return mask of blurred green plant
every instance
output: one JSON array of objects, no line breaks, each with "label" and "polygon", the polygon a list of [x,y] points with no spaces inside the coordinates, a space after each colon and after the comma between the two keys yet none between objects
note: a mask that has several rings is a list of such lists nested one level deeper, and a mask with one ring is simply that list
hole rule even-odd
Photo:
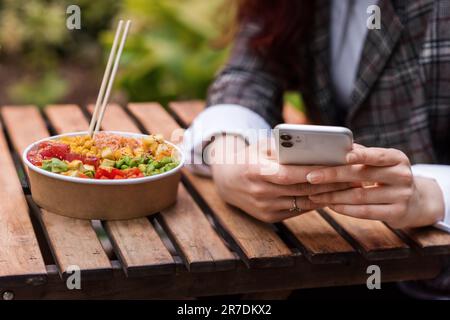
[{"label": "blurred green plant", "polygon": [[[219,36],[221,29],[217,19],[227,17],[218,11],[223,5],[223,0],[125,0],[120,17],[133,20],[129,38],[122,57],[120,71],[117,83],[119,87],[125,90],[130,101],[158,101],[164,104],[171,100],[182,99],[205,98],[207,89],[216,72],[225,60],[228,51],[224,49],[213,48],[213,42]],[[109,53],[114,33],[110,31],[105,33],[102,38],[105,46],[105,53]]]},{"label": "blurred green plant", "polygon": [[[6,90],[9,100],[13,103],[25,103],[32,102],[42,105],[59,101],[67,94],[70,88],[68,84],[70,79],[63,78],[61,71],[69,61],[73,61],[77,64],[85,64],[98,65],[100,54],[100,46],[97,40],[99,31],[109,28],[110,21],[118,11],[120,2],[113,0],[92,1],[87,0],[3,0],[0,3],[0,58],[2,63],[14,65],[18,78],[8,85]],[[66,7],[72,3],[80,6],[82,14],[82,29],[74,31],[66,29]]]},{"label": "blurred green plant", "polygon": [[[116,23],[119,18],[132,19],[133,23],[127,43],[123,53],[115,88],[124,92],[129,101],[157,101],[165,105],[170,100],[193,99],[204,99],[208,88],[216,72],[224,63],[228,54],[228,48],[219,47],[216,40],[220,38],[224,25],[229,22],[232,14],[231,0],[33,0],[0,0],[0,70],[3,65],[18,71],[6,81],[0,81],[0,101],[2,92],[7,91],[7,102],[19,104],[33,103],[42,106],[63,101],[68,102],[86,92],[83,88],[90,88],[91,94],[97,90],[112,42]],[[66,7],[72,3],[81,7],[81,30],[67,30],[66,25]],[[301,97],[294,93],[287,93],[284,99],[298,108],[302,106]],[[76,74],[88,70],[89,74]],[[74,81],[80,87],[74,89]]]},{"label": "blurred green plant", "polygon": [[8,92],[12,101],[16,101],[21,104],[33,104],[41,106],[58,101],[64,97],[68,89],[68,82],[57,74],[53,72],[48,72],[39,81],[35,81],[32,79],[25,79],[18,82],[9,88]]},{"label": "blurred green plant", "polygon": [[301,94],[298,92],[291,91],[287,91],[284,95],[284,102],[287,103],[291,104],[292,106],[301,111],[305,112],[305,109],[303,100]]}]

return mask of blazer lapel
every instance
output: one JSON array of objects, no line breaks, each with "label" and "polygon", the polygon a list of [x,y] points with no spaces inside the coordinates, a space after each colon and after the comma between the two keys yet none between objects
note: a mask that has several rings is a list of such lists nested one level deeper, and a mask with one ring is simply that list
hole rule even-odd
[{"label": "blazer lapel", "polygon": [[380,0],[379,5],[381,12],[381,29],[368,30],[359,65],[355,82],[355,86],[352,95],[352,100],[353,104],[348,112],[346,121],[349,126],[351,121],[368,95],[371,89],[383,70],[394,48],[400,38],[403,29],[403,25],[399,17],[396,12],[391,0]]},{"label": "blazer lapel", "polygon": [[318,108],[321,123],[326,124],[334,123],[336,118],[336,110],[332,104],[332,96],[330,75],[329,65],[330,67],[330,34],[329,30],[330,26],[330,12],[331,6],[329,0],[318,0],[315,4],[315,19],[314,23],[313,34],[310,45],[311,58],[313,61],[313,86],[314,104],[316,108]]}]

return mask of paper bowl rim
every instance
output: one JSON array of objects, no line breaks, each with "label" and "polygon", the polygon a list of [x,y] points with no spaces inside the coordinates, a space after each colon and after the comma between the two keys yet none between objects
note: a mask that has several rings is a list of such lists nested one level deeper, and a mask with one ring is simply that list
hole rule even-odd
[{"label": "paper bowl rim", "polygon": [[[34,165],[28,160],[27,156],[30,150],[40,143],[45,141],[54,140],[63,137],[81,135],[87,135],[87,131],[81,131],[79,132],[71,132],[44,138],[30,144],[22,153],[22,160],[29,169],[45,176],[59,180],[76,183],[99,185],[128,185],[139,184],[159,180],[177,173],[179,172],[184,165],[185,160],[185,156],[180,147],[166,140],[163,141],[171,146],[178,152],[179,160],[178,166],[169,171],[155,175],[137,178],[111,180],[103,179],[91,179],[66,176],[44,170]],[[101,131],[101,132],[120,135],[130,137],[144,137],[149,135],[145,134],[119,131]]]}]

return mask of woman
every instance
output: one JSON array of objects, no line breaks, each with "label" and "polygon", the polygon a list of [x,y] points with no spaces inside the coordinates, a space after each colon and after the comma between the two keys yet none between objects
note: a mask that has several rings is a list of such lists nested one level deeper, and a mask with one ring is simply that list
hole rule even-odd
[{"label": "woman", "polygon": [[[314,208],[328,206],[340,213],[360,218],[382,220],[394,228],[433,225],[450,231],[450,104],[450,59],[447,52],[450,48],[450,13],[448,1],[346,0],[323,1],[265,0],[246,0],[238,2],[238,28],[231,57],[210,88],[207,108],[195,121],[186,136],[187,147],[194,152],[194,161],[213,154],[210,166],[202,163],[196,168],[211,173],[221,195],[225,201],[266,222],[276,222]],[[343,125],[351,129],[358,144],[347,156],[347,164],[335,167],[280,166],[275,174],[265,174],[262,167],[275,162],[269,154],[255,164],[249,160],[257,151],[256,139],[244,133],[244,129],[267,129],[281,122],[282,92],[287,89],[301,92],[310,118],[316,123],[327,125]],[[372,5],[380,6],[381,29],[369,29],[367,8]],[[238,164],[229,165],[220,160],[228,156],[245,159]],[[364,187],[369,180],[371,187]]]}]

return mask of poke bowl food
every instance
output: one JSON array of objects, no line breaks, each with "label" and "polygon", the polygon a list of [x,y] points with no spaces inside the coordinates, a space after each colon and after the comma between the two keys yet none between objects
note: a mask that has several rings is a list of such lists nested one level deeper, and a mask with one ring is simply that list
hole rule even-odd
[{"label": "poke bowl food", "polygon": [[135,218],[150,215],[170,206],[175,202],[184,159],[183,155],[178,147],[164,140],[161,135],[148,135],[108,131],[102,131],[91,137],[85,132],[72,133],[55,136],[35,142],[26,148],[23,154],[23,160],[28,169],[32,198],[39,206],[54,213],[77,218],[114,220]]}]

